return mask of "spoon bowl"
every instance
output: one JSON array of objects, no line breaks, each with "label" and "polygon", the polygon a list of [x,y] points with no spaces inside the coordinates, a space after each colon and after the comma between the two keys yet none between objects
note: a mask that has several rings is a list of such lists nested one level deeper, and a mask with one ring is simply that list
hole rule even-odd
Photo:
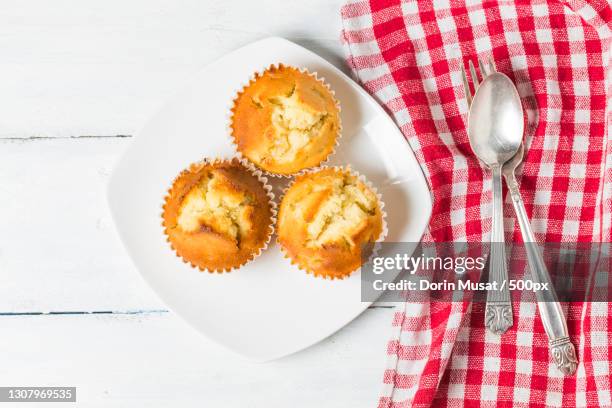
[{"label": "spoon bowl", "polygon": [[468,117],[468,135],[472,149],[478,158],[490,168],[501,166],[514,156],[521,144],[524,130],[523,111],[519,95],[512,81],[504,73],[494,72],[486,77],[479,86],[473,98]]}]

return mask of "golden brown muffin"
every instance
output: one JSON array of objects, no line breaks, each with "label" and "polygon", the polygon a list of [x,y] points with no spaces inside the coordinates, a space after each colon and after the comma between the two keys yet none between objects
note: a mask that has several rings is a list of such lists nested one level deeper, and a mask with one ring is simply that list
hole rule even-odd
[{"label": "golden brown muffin", "polygon": [[172,247],[183,259],[201,270],[216,271],[228,271],[241,265],[254,258],[267,245],[273,229],[274,208],[263,182],[237,159],[229,161],[205,161],[192,165],[176,178],[166,198],[162,216],[165,232]]},{"label": "golden brown muffin", "polygon": [[335,168],[327,168],[299,176],[286,192],[280,205],[277,226],[278,240],[287,256],[302,269],[320,276],[335,278],[344,278],[362,265],[362,245],[376,242],[380,237],[383,230],[383,216],[377,196],[370,188],[349,171]]},{"label": "golden brown muffin", "polygon": [[334,150],[340,126],[340,119],[338,105],[331,92],[322,81],[318,80],[315,76],[292,67],[281,66],[272,66],[254,79],[238,95],[234,102],[232,113],[231,132],[239,152],[258,167],[270,173],[281,175],[289,175],[304,169],[321,164]]}]

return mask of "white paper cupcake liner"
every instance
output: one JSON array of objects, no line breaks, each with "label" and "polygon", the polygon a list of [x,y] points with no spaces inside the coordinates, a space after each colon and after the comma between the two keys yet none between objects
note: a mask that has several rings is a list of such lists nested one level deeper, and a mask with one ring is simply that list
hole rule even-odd
[{"label": "white paper cupcake liner", "polygon": [[[229,136],[236,155],[242,159],[246,160],[256,168],[260,170],[267,176],[284,179],[288,179],[300,175],[309,170],[318,168],[326,164],[329,160],[336,152],[342,133],[341,106],[333,90],[323,77],[319,76],[316,71],[311,72],[306,68],[300,68],[293,66],[280,63],[276,63],[253,73],[247,82],[242,83],[240,87],[236,90],[227,110],[226,125],[226,131]],[[275,69],[279,69],[283,67],[296,69],[301,73],[310,76],[325,87],[331,94],[338,112],[338,128],[336,133],[334,146],[328,155],[318,165],[307,168],[291,174],[280,174],[268,171],[260,167],[245,156],[239,149],[234,136],[232,127],[235,108],[237,100],[242,93],[259,78],[269,71]]]},{"label": "white paper cupcake liner", "polygon": [[[248,161],[242,158],[224,158],[216,157],[214,158],[205,158],[198,162],[193,163],[179,173],[174,179],[163,200],[160,217],[162,220],[161,224],[166,240],[177,257],[190,266],[203,272],[218,273],[230,272],[238,269],[257,258],[263,252],[268,248],[275,231],[277,212],[277,206],[275,200],[275,196],[272,190],[272,186],[268,183],[268,179],[263,175],[262,171],[256,168]],[[210,269],[197,265],[183,257],[174,246],[169,237],[168,230],[163,217],[167,201],[170,197],[172,188],[176,182],[181,176],[199,166],[202,166],[221,163],[231,163],[238,162],[261,183],[267,195],[271,213],[267,236],[266,240],[259,250],[253,253],[242,263],[230,268]]]},{"label": "white paper cupcake liner", "polygon": [[355,177],[374,193],[377,199],[382,218],[382,227],[378,239],[374,241],[372,250],[367,260],[361,263],[360,266],[346,274],[339,276],[331,276],[324,274],[320,274],[314,271],[309,270],[293,259],[286,251],[283,245],[281,244],[277,233],[277,242],[285,258],[289,260],[291,264],[295,266],[302,271],[319,278],[334,280],[336,279],[341,280],[350,276],[360,269],[363,265],[371,261],[379,253],[381,246],[388,234],[388,226],[386,220],[387,214],[384,208],[385,204],[381,195],[373,184],[368,180],[364,176],[347,165],[348,166],[320,166],[315,168],[303,170],[300,174],[285,187],[282,192],[281,202],[289,189],[304,175],[318,172],[325,169],[332,169],[336,172],[343,173],[348,173]]}]

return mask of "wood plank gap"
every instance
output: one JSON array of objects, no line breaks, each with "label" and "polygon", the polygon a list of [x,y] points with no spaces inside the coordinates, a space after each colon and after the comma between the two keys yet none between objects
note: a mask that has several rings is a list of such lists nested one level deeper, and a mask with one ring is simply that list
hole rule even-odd
[{"label": "wood plank gap", "polygon": [[25,141],[48,140],[59,140],[82,139],[104,139],[125,138],[129,138],[133,137],[132,135],[122,134],[115,135],[88,135],[66,136],[60,136],[56,137],[50,136],[40,136],[18,137],[0,137],[0,141]]},{"label": "wood plank gap", "polygon": [[[151,314],[168,313],[170,310],[160,309],[144,309],[142,310],[133,310],[119,311],[105,310],[83,311],[73,311],[69,310],[63,311],[35,312],[28,311],[20,312],[0,312],[0,317],[5,316],[21,316],[68,315],[86,315],[91,314],[96,315],[107,314],[124,315]],[[370,309],[391,309],[395,306],[379,305],[372,305],[367,308]]]},{"label": "wood plank gap", "polygon": [[168,310],[160,309],[153,309],[149,310],[139,310],[117,311],[103,311],[105,310],[97,311],[61,311],[39,312],[0,312],[0,316],[29,316],[62,315],[84,315],[93,314],[98,315],[102,314],[125,315],[148,314],[155,314],[168,313]]}]

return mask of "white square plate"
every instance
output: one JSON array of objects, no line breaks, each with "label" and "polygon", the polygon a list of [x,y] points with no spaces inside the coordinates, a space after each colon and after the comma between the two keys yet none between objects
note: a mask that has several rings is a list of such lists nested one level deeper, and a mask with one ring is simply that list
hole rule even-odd
[{"label": "white square plate", "polygon": [[206,67],[193,78],[144,126],[116,166],[108,186],[108,199],[115,223],[128,252],[144,278],[171,309],[208,337],[234,351],[254,360],[263,361],[278,358],[308,347],[335,332],[360,314],[372,302],[360,302],[360,272],[354,273],[348,279],[333,281],[316,278],[298,270],[285,259],[275,243],[254,261],[229,274],[207,274],[193,269],[176,257],[165,240],[160,217],[163,197],[177,174],[191,163],[206,157],[231,157],[234,153],[227,130],[228,109],[237,89],[245,84],[253,73],[277,62],[306,68],[324,78],[334,90],[342,108],[343,135],[337,152],[329,164],[349,164],[374,184],[382,195],[388,215],[389,234],[386,241],[416,242],[420,240],[431,214],[431,198],[425,179],[412,151],[393,121],[365,91],[339,70],[312,52],[281,38],[268,38],[234,51]]}]

